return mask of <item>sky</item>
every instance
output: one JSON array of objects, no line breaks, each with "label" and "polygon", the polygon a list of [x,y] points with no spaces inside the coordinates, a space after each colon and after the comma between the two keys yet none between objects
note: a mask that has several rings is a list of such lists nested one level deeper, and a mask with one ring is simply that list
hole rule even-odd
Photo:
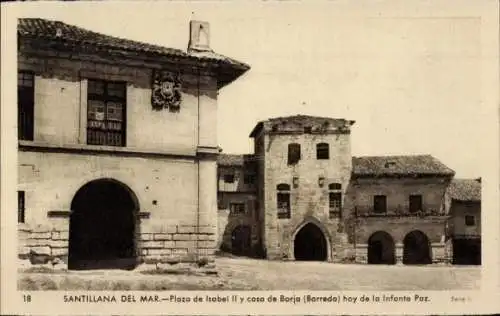
[{"label": "sky", "polygon": [[334,4],[285,4],[260,2],[256,4],[235,5],[193,4],[186,3],[162,4],[154,2],[129,3],[126,9],[116,3],[96,3],[43,6],[25,6],[19,16],[55,19],[107,34],[182,49],[187,49],[190,18],[210,22],[210,45],[215,51],[247,63],[252,67],[245,75],[220,91],[218,106],[218,140],[225,153],[253,153],[253,142],[248,135],[258,121],[271,117],[299,114],[344,118],[356,121],[351,134],[352,152],[354,156],[372,155],[431,154],[456,171],[456,177],[477,177],[482,175],[481,160],[488,155],[488,144],[484,142],[489,130],[485,120],[495,114],[481,101],[484,94],[482,67],[481,20],[472,16],[454,16],[435,11],[415,10],[400,11],[386,10],[382,7],[356,7]]}]

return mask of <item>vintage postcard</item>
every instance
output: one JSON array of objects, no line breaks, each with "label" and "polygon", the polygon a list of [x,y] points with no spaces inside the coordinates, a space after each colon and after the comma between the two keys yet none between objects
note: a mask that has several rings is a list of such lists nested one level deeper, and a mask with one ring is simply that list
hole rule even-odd
[{"label": "vintage postcard", "polygon": [[15,2],[2,2],[1,170],[2,314],[41,315],[286,315],[493,314],[499,311],[499,152],[498,1],[385,1],[187,2],[135,1]]}]

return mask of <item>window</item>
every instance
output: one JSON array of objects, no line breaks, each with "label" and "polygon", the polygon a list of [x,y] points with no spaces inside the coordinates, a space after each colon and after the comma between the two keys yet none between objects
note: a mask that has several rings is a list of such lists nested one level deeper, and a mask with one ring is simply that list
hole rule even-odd
[{"label": "window", "polygon": [[277,195],[277,212],[278,219],[284,219],[289,218],[291,217],[290,196],[290,186],[287,184],[279,184],[277,187],[278,192]]},{"label": "window", "polygon": [[255,175],[251,174],[246,174],[244,177],[244,183],[247,184],[254,184],[255,182]]},{"label": "window", "polygon": [[332,183],[328,185],[329,191],[329,217],[332,218],[341,217],[342,207],[342,194],[341,190],[342,186],[340,183]]},{"label": "window", "polygon": [[18,223],[25,223],[25,191],[18,191]]},{"label": "window", "polygon": [[374,212],[377,213],[386,213],[387,209],[386,196],[384,195],[375,195],[374,198]]},{"label": "window", "polygon": [[465,218],[465,225],[468,226],[474,226],[475,224],[475,217],[471,215],[466,215]]},{"label": "window", "polygon": [[330,218],[339,217],[341,217],[342,199],[342,193],[338,192],[330,192],[329,195],[329,212]]},{"label": "window", "polygon": [[301,149],[300,144],[293,143],[288,145],[288,165],[292,165],[298,163],[301,158]]},{"label": "window", "polygon": [[231,203],[230,206],[230,214],[234,215],[241,214],[245,214],[245,204],[243,203]]},{"label": "window", "polygon": [[328,185],[329,189],[330,190],[341,190],[342,186],[340,183],[332,183]]},{"label": "window", "polygon": [[329,144],[325,143],[320,143],[316,145],[316,155],[318,160],[323,159],[329,159]]},{"label": "window", "polygon": [[410,195],[409,200],[409,209],[410,213],[415,213],[421,211],[422,211],[422,196],[420,195]]},{"label": "window", "polygon": [[125,83],[119,82],[113,82],[93,80],[88,80],[88,96],[87,111],[88,115],[87,120],[87,143],[93,145],[125,146],[126,132],[126,87]]},{"label": "window", "polygon": [[27,72],[19,72],[18,75],[18,140],[34,140],[34,74]]},{"label": "window", "polygon": [[310,133],[308,134],[312,133],[312,127],[310,126],[306,126],[305,128],[304,126],[304,132],[306,133]]},{"label": "window", "polygon": [[235,182],[235,178],[234,174],[225,174],[224,177],[224,182],[227,183],[233,183]]}]

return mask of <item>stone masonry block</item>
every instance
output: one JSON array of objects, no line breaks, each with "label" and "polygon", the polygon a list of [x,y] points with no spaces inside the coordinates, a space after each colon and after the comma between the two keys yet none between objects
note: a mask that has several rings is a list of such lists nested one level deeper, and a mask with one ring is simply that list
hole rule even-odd
[{"label": "stone masonry block", "polygon": [[202,234],[215,234],[216,232],[216,228],[211,226],[203,226],[199,227],[199,233]]},{"label": "stone masonry block", "polygon": [[172,234],[158,233],[160,234],[154,234],[154,235],[153,239],[159,241],[168,240],[172,240]]},{"label": "stone masonry block", "polygon": [[58,232],[52,232],[51,238],[54,240],[68,240],[69,238],[69,232],[65,231],[62,231]]},{"label": "stone masonry block", "polygon": [[39,255],[50,255],[51,253],[51,248],[48,246],[39,246],[37,247],[31,247],[30,250],[35,253]]},{"label": "stone masonry block", "polygon": [[51,248],[51,255],[54,256],[64,256],[68,254],[68,249],[66,248]]},{"label": "stone masonry block", "polygon": [[164,247],[167,248],[175,248],[175,246],[176,242],[174,241],[164,241]]},{"label": "stone masonry block", "polygon": [[173,240],[178,241],[186,241],[191,240],[191,238],[189,234],[174,234],[173,236]]},{"label": "stone masonry block", "polygon": [[208,248],[215,247],[215,242],[213,241],[198,241],[198,247],[203,248]]},{"label": "stone masonry block", "polygon": [[188,250],[186,249],[172,249],[172,255],[181,256],[187,255],[188,254]]},{"label": "stone masonry block", "polygon": [[198,236],[198,240],[202,240],[206,241],[208,240],[213,241],[217,238],[215,238],[215,235],[211,234],[201,234],[199,235]]},{"label": "stone masonry block", "polygon": [[172,250],[170,249],[148,249],[148,256],[161,256],[170,255],[172,254]]},{"label": "stone masonry block", "polygon": [[60,248],[65,248],[69,246],[67,241],[63,240],[52,240],[50,241],[50,245],[51,247]]},{"label": "stone masonry block", "polygon": [[143,233],[140,235],[140,239],[144,241],[152,240],[153,238],[153,234]]},{"label": "stone masonry block", "polygon": [[153,248],[164,248],[164,242],[162,241],[146,241],[142,242],[142,248],[152,249]]},{"label": "stone masonry block", "polygon": [[195,248],[195,241],[175,241],[175,248],[182,248],[191,249]]},{"label": "stone masonry block", "polygon": [[51,237],[51,232],[32,232],[30,236],[31,239],[50,239]]},{"label": "stone masonry block", "polygon": [[49,239],[29,239],[26,241],[26,245],[30,247],[45,246],[49,246],[52,241]]}]

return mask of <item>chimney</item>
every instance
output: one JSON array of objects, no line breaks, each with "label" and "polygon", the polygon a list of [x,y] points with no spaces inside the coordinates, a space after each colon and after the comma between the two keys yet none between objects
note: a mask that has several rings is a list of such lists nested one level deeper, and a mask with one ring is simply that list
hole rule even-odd
[{"label": "chimney", "polygon": [[210,36],[209,24],[208,22],[202,21],[190,20],[190,34],[188,46],[188,52],[197,51],[212,51],[210,48],[210,39],[209,34]]}]

